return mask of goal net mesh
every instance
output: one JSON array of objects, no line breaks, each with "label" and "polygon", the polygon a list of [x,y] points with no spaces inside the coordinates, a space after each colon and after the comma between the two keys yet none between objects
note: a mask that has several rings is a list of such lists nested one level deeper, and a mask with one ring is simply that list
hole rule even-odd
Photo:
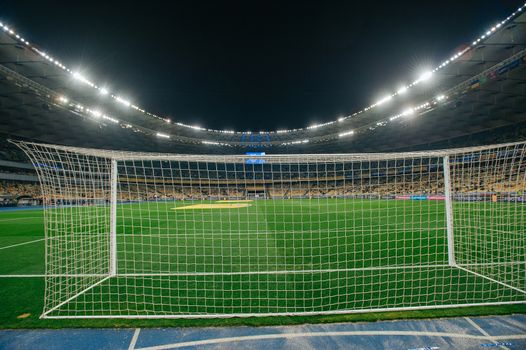
[{"label": "goal net mesh", "polygon": [[425,152],[370,154],[241,156],[174,155],[110,151],[18,142],[34,164],[41,183],[45,208],[46,260],[45,295],[43,317],[210,317],[320,314],[415,309],[526,302],[526,159],[526,143]]}]

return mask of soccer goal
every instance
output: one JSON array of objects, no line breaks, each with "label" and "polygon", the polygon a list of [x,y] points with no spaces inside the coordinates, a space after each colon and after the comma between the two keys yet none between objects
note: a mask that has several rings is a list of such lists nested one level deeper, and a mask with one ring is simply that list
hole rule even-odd
[{"label": "soccer goal", "polygon": [[526,143],[519,143],[426,152],[363,154],[224,156],[135,153],[16,142],[32,160],[41,182],[45,208],[46,264],[44,318],[175,318],[327,314],[526,303]]}]

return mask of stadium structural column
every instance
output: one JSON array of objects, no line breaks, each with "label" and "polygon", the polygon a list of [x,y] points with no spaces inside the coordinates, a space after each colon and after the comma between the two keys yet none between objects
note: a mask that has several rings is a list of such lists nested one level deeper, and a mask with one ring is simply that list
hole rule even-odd
[{"label": "stadium structural column", "polygon": [[447,234],[448,256],[448,262],[449,266],[457,266],[455,255],[454,238],[453,210],[452,201],[451,180],[450,167],[449,156],[445,155],[443,158],[444,184],[445,190],[445,199],[446,221]]},{"label": "stadium structural column", "polygon": [[110,180],[111,184],[110,189],[110,242],[110,251],[109,258],[110,256],[109,269],[109,275],[114,277],[117,273],[117,241],[116,237],[117,225],[117,187],[118,173],[117,160],[113,159],[111,161],[111,169]]}]

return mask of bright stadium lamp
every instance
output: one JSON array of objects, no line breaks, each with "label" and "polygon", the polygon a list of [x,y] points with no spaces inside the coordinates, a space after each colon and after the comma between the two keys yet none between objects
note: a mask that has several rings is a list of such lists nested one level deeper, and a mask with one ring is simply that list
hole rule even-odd
[{"label": "bright stadium lamp", "polygon": [[392,99],[393,96],[392,95],[388,95],[384,97],[377,102],[376,105],[380,105],[385,103],[386,102],[387,102]]},{"label": "bright stadium lamp", "polygon": [[405,110],[402,113],[403,116],[409,116],[414,114],[415,112],[414,108],[409,108]]},{"label": "bright stadium lamp", "polygon": [[433,73],[431,71],[427,71],[425,72],[420,76],[418,80],[422,82],[425,81],[429,81],[427,80],[431,79]]},{"label": "bright stadium lamp", "polygon": [[116,95],[115,100],[124,105],[127,107],[130,107],[131,105],[131,103],[127,100],[119,96],[117,96]]},{"label": "bright stadium lamp", "polygon": [[349,135],[353,135],[354,133],[354,131],[352,130],[345,132],[339,134],[339,137],[344,137]]},{"label": "bright stadium lamp", "polygon": [[170,137],[169,135],[162,133],[158,132],[157,134],[156,132],[156,136],[161,138],[165,138],[169,139]]},{"label": "bright stadium lamp", "polygon": [[406,93],[408,89],[407,86],[402,86],[402,87],[398,89],[397,94],[400,95]]},{"label": "bright stadium lamp", "polygon": [[93,84],[84,76],[79,72],[77,71],[75,72],[73,72],[73,78],[76,80],[80,81],[89,85]]}]

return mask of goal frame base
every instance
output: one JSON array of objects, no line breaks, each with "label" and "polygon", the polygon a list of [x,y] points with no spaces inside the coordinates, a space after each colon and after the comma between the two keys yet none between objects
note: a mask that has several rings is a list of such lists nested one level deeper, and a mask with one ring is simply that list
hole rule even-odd
[{"label": "goal frame base", "polygon": [[[225,318],[276,317],[307,316],[338,315],[368,313],[376,313],[406,311],[414,311],[436,309],[461,308],[484,306],[492,306],[507,305],[526,304],[526,295],[526,291],[483,275],[466,268],[461,265],[450,266],[445,264],[438,264],[436,265],[394,266],[367,268],[335,269],[335,271],[342,270],[349,271],[387,269],[416,269],[424,267],[448,267],[461,270],[468,274],[472,274],[524,294],[525,299],[520,301],[484,302],[475,303],[443,304],[402,307],[373,308],[369,309],[351,309],[324,311],[302,312],[251,313],[213,314],[194,314],[152,315],[88,315],[82,316],[74,315],[56,316],[49,314],[91,289],[112,278],[119,277],[131,277],[149,275],[155,276],[157,274],[122,274],[100,276],[104,278],[45,312],[39,317],[42,319],[200,319]],[[278,273],[304,273],[309,271],[299,270],[301,271],[278,271]],[[266,271],[264,272],[243,272],[238,274],[255,274],[263,273],[267,274],[270,272]],[[189,274],[158,274],[157,276],[187,275]],[[215,275],[215,273],[207,273],[207,275]],[[216,273],[222,275],[226,273]]]},{"label": "goal frame base", "polygon": [[403,311],[414,311],[436,309],[444,309],[463,308],[483,306],[498,306],[511,305],[526,304],[526,300],[522,301],[497,302],[481,303],[458,304],[444,305],[432,305],[408,307],[381,308],[369,309],[345,310],[305,312],[279,313],[252,313],[224,314],[204,314],[182,315],[109,315],[61,316],[42,315],[40,319],[218,319],[222,318],[226,319],[235,318],[270,317],[313,316],[334,315],[357,314],[394,312]]}]

